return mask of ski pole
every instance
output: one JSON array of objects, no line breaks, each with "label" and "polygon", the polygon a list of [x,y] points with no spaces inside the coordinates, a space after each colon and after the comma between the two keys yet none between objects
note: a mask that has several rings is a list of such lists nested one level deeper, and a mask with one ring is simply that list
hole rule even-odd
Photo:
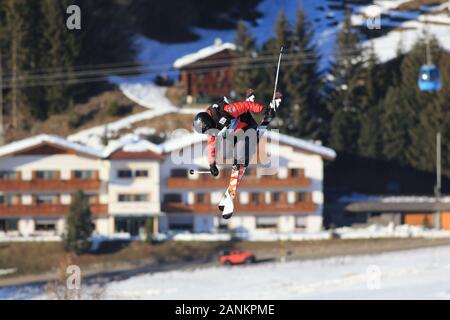
[{"label": "ski pole", "polygon": [[201,174],[210,174],[210,171],[200,171],[192,169],[190,169],[189,172],[191,175],[196,174],[194,173]]},{"label": "ski pole", "polygon": [[273,97],[272,101],[276,100],[275,99],[277,87],[279,75],[279,73],[281,61],[282,56],[283,52],[283,45],[280,49],[280,52],[278,62],[276,75],[274,88]]}]

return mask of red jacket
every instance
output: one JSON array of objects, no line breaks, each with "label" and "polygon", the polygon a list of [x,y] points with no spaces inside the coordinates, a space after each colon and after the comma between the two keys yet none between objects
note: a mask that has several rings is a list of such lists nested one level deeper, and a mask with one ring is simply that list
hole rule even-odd
[{"label": "red jacket", "polygon": [[[257,113],[264,111],[264,106],[255,102],[247,101],[241,101],[243,102],[238,102],[226,105],[224,108],[225,111],[235,118],[239,118],[242,115],[248,112],[252,112]],[[216,152],[215,148],[216,136],[208,136],[208,161],[211,165],[215,160]],[[246,128],[248,124],[238,119],[238,124],[235,130]],[[210,111],[208,109],[207,112],[211,115]]]}]

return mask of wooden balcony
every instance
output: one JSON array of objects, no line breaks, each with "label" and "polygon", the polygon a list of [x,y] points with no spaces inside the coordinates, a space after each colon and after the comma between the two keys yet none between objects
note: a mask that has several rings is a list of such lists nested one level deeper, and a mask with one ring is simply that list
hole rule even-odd
[{"label": "wooden balcony", "polygon": [[[311,179],[304,177],[297,177],[279,178],[276,176],[264,176],[260,177],[250,176],[243,179],[239,189],[252,188],[295,188],[308,188],[311,184]],[[170,189],[207,189],[211,188],[224,189],[229,183],[229,177],[224,177],[214,178],[209,176],[205,176],[195,180],[181,177],[172,177],[167,180],[167,187]]]},{"label": "wooden balcony", "polygon": [[101,180],[98,179],[84,180],[73,179],[69,180],[57,180],[35,179],[33,180],[0,180],[0,191],[67,191],[76,191],[77,189],[88,190],[99,190],[101,186]]},{"label": "wooden balcony", "polygon": [[[257,204],[241,204],[237,203],[235,206],[235,212],[243,213],[264,214],[274,214],[276,215],[282,213],[306,213],[304,214],[313,213],[316,209],[317,205],[312,202],[298,202],[293,204],[287,203],[275,203],[267,204],[263,203]],[[214,214],[219,212],[217,206],[209,203],[196,203],[191,205],[182,203],[169,202],[162,204],[162,211],[169,213],[186,213],[199,214],[212,213]]]},{"label": "wooden balcony", "polygon": [[[66,215],[69,211],[69,205],[53,204],[37,204],[33,205],[0,205],[0,217],[5,216],[11,217],[30,216],[44,216],[61,217]],[[108,205],[104,204],[95,204],[90,206],[91,212],[93,216],[103,216],[107,215],[108,211]]]}]

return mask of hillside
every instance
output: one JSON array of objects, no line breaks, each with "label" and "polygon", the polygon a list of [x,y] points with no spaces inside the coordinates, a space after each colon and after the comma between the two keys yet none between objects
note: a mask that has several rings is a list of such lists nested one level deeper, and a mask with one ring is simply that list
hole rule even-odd
[{"label": "hillside", "polygon": [[[154,94],[152,81],[157,74],[167,74],[176,79],[178,72],[172,66],[173,62],[182,55],[193,52],[211,44],[216,37],[226,41],[233,41],[236,31],[228,25],[220,29],[212,30],[210,24],[202,27],[197,26],[192,29],[197,35],[188,42],[178,42],[174,40],[170,43],[148,38],[139,32],[135,38],[136,60],[146,71],[136,76],[119,74],[108,80],[119,88],[101,93],[91,98],[88,102],[75,104],[70,110],[63,113],[51,115],[44,121],[30,121],[28,116],[24,116],[20,126],[13,130],[7,127],[6,142],[15,140],[39,133],[52,133],[70,137],[81,142],[98,145],[104,130],[105,125],[123,119],[127,123],[127,116],[154,110],[155,113],[142,114],[142,119],[134,119],[131,127],[125,128],[120,125],[114,130],[114,124],[107,126],[113,131],[110,138],[118,138],[121,134],[130,132],[142,126],[147,128],[168,131],[179,126],[188,127],[192,111],[179,115],[175,115],[177,102],[162,99],[163,89]],[[373,43],[378,59],[382,62],[395,58],[398,53],[408,51],[422,31],[426,30],[436,36],[444,48],[450,49],[450,41],[445,41],[450,33],[450,18],[446,12],[446,0],[407,0],[385,1],[354,0],[347,2],[347,8],[352,10],[352,25],[361,31],[363,44],[367,46]],[[314,37],[321,55],[321,68],[325,71],[330,64],[338,33],[344,16],[343,2],[336,0],[304,0],[303,5],[307,18],[315,32]],[[249,18],[248,28],[256,37],[257,45],[261,46],[268,38],[273,36],[273,29],[278,11],[282,9],[291,23],[295,20],[295,12],[299,2],[295,0],[264,0],[255,5],[253,14],[246,14]],[[365,24],[372,4],[377,5],[381,13],[381,29],[368,33]],[[95,132],[95,142],[83,138],[93,134],[88,132]],[[160,112],[162,108],[175,108],[168,112]],[[112,104],[116,111],[108,112],[108,107]],[[7,113],[5,123],[11,123],[10,117]]]},{"label": "hillside", "polygon": [[[55,134],[63,136],[67,136],[75,132],[89,128],[93,126],[103,125],[130,115],[140,113],[147,109],[127,98],[120,90],[116,89],[110,91],[106,91],[98,95],[91,98],[87,102],[74,105],[68,112],[49,116],[45,121],[35,121],[28,117],[23,117],[20,122],[20,126],[16,128],[6,125],[5,143],[42,133]],[[4,119],[6,124],[11,122],[11,117],[7,115]]]}]

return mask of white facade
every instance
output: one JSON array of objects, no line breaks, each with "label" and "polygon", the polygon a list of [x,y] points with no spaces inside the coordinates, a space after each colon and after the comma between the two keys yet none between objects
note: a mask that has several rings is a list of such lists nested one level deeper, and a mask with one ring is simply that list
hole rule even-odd
[{"label": "white facade", "polygon": [[[149,220],[153,221],[153,232],[163,232],[180,229],[201,233],[208,232],[235,232],[268,233],[315,232],[321,230],[324,199],[323,190],[323,159],[333,159],[333,150],[301,140],[279,135],[278,139],[267,141],[267,147],[276,157],[275,180],[293,179],[292,172],[296,168],[303,175],[297,179],[309,179],[309,184],[284,184],[277,186],[256,183],[240,189],[238,194],[240,204],[246,208],[243,212],[236,212],[231,220],[220,219],[216,207],[227,185],[213,186],[203,185],[204,177],[200,174],[186,174],[191,169],[208,170],[204,137],[189,134],[170,140],[159,146],[137,140],[121,142],[102,151],[89,149],[54,136],[39,136],[0,147],[0,172],[19,172],[20,181],[34,182],[37,171],[58,171],[57,181],[74,182],[74,171],[94,171],[98,187],[94,190],[82,190],[93,198],[92,204],[105,211],[94,215],[95,234],[108,236],[118,232],[141,233]],[[54,206],[66,210],[71,203],[74,190],[68,189],[62,190],[47,188],[41,190],[29,189],[8,190],[5,186],[0,192],[0,198],[5,206],[0,207],[0,233],[4,232],[26,236],[63,234],[65,227],[64,214],[44,213],[39,212],[39,207]],[[186,173],[184,181],[196,183],[194,188],[168,186],[168,181],[183,174],[183,169]],[[25,152],[21,156],[21,151],[46,146],[55,146],[63,151],[52,154],[42,154]],[[195,211],[200,194],[204,198],[203,207],[211,206],[211,210]],[[314,202],[314,211],[301,209],[301,201]],[[265,179],[263,172],[258,170],[253,179]],[[255,194],[260,195],[256,208],[252,210]],[[165,205],[174,201],[176,205],[165,210]],[[145,157],[133,156],[146,152],[151,156]],[[123,151],[121,157],[112,156],[118,151]],[[279,200],[283,204],[282,209],[276,209]],[[6,186],[7,180],[0,179],[0,184]],[[307,198],[299,201],[299,194]],[[27,205],[34,211],[27,213]],[[19,210],[14,214],[15,205]]]},{"label": "white facade", "polygon": [[[306,214],[302,213],[282,212],[277,211],[261,214],[257,211],[253,212],[236,212],[229,221],[222,220],[216,210],[205,214],[195,213],[191,215],[184,213],[168,212],[166,224],[159,226],[163,232],[191,222],[193,232],[215,232],[222,230],[225,225],[227,230],[243,230],[254,233],[281,232],[316,232],[322,229],[322,214],[324,201],[323,182],[324,158],[331,160],[335,157],[334,151],[330,149],[294,138],[284,139],[285,136],[277,135],[275,139],[268,139],[266,149],[272,151],[272,156],[276,156],[276,167],[272,172],[280,179],[287,179],[291,169],[298,169],[303,171],[306,178],[310,179],[310,184],[306,187],[289,186],[278,188],[270,187],[272,186],[240,188],[238,195],[241,204],[249,204],[252,192],[263,192],[262,202],[269,207],[273,204],[272,196],[274,192],[286,193],[286,203],[294,205],[299,201],[295,198],[299,192],[309,194],[315,205],[315,210]],[[194,204],[195,194],[200,193],[209,193],[209,205],[216,206],[225,190],[226,186],[218,188],[203,187],[200,182],[195,189],[177,188],[168,189],[164,183],[171,175],[172,170],[190,169],[207,170],[206,147],[204,140],[189,136],[181,138],[178,145],[172,141],[167,142],[167,158],[161,165],[161,202],[166,194],[178,194],[182,203],[189,206]],[[258,216],[274,217],[275,225],[272,229],[258,226]],[[189,181],[200,181],[200,174],[189,175],[185,178]],[[263,177],[264,172],[257,171],[257,175]],[[191,137],[192,144],[188,144]]]},{"label": "white facade", "polygon": [[[160,213],[160,192],[159,165],[158,161],[134,160],[117,160],[111,162],[109,175],[108,210],[111,215],[155,215]],[[119,170],[130,170],[133,174],[137,171],[147,171],[148,177],[138,177],[134,176],[129,178],[122,178],[118,176]],[[119,195],[144,195],[148,198],[147,201],[130,201],[119,201]]]}]

